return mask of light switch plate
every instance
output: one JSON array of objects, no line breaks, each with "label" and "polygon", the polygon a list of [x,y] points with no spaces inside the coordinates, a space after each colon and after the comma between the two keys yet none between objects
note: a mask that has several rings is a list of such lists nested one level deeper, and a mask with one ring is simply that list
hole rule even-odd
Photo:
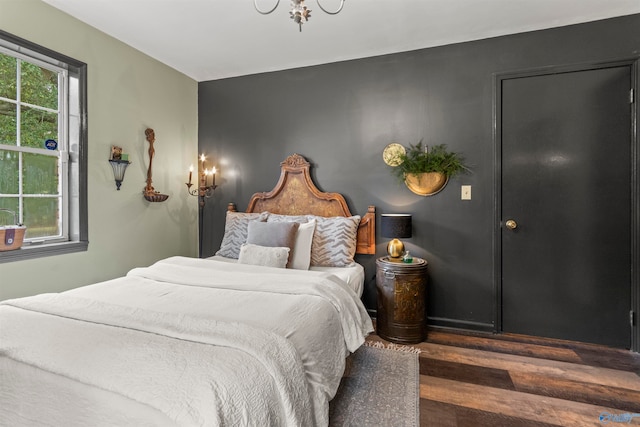
[{"label": "light switch plate", "polygon": [[461,188],[461,200],[471,200],[471,185],[462,185]]}]

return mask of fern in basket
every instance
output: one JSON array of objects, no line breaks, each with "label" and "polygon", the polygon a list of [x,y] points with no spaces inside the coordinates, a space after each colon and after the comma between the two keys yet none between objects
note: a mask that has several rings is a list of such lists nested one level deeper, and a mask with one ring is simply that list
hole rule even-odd
[{"label": "fern in basket", "polygon": [[399,165],[393,169],[393,173],[395,173],[400,180],[404,180],[406,175],[411,174],[419,175],[423,173],[436,172],[444,174],[447,178],[471,171],[464,163],[464,158],[459,154],[454,152],[448,151],[445,144],[436,145],[431,147],[423,146],[422,141],[415,145],[409,145],[409,149],[404,153],[398,154]]}]

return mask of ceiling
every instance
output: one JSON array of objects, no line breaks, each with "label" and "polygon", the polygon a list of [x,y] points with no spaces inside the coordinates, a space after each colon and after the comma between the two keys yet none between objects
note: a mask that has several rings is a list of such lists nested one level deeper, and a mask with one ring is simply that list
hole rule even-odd
[{"label": "ceiling", "polygon": [[[302,32],[289,17],[290,0],[281,0],[276,10],[268,15],[261,15],[254,8],[253,0],[42,0],[47,3],[116,38],[198,81],[204,81],[360,58],[573,24],[618,16],[640,13],[640,0],[346,0],[342,11],[336,15],[328,15],[321,11],[315,0],[305,0],[312,12],[310,20],[302,26]],[[338,9],[341,0],[320,0],[323,7],[329,11]],[[255,0],[263,11],[272,8],[279,0]]]}]

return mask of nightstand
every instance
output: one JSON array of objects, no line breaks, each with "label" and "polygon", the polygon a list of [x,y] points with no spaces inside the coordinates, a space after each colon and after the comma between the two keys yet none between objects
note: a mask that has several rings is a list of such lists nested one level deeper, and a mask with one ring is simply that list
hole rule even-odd
[{"label": "nightstand", "polygon": [[381,257],[376,260],[376,276],[377,298],[378,303],[376,320],[377,334],[382,338],[389,341],[402,344],[410,344],[422,342],[426,339],[426,303],[427,263],[425,259],[414,258],[412,263],[396,262],[389,261],[389,257]]}]

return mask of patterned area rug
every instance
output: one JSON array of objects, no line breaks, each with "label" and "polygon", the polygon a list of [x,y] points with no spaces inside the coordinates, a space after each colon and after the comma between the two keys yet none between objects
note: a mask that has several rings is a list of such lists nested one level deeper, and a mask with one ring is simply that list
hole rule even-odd
[{"label": "patterned area rug", "polygon": [[417,427],[419,423],[419,350],[411,347],[391,345],[385,346],[381,343],[367,342],[351,356],[345,376],[342,381],[335,398],[330,403],[330,427],[343,427],[370,426]]}]

